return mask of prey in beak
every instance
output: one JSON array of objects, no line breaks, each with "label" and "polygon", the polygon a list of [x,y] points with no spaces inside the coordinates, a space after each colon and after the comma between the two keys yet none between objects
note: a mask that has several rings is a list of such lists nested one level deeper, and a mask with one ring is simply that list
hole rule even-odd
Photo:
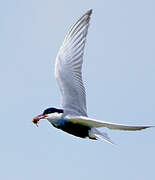
[{"label": "prey in beak", "polygon": [[38,124],[40,119],[44,119],[48,117],[47,116],[42,114],[40,115],[39,115],[33,118],[32,122],[38,127]]}]

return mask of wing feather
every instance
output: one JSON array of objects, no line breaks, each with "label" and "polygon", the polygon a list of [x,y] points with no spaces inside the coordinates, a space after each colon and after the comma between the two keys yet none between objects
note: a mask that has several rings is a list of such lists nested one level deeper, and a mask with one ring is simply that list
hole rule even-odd
[{"label": "wing feather", "polygon": [[153,126],[134,126],[119,124],[112,123],[110,122],[101,121],[92,119],[85,117],[76,117],[72,118],[69,118],[69,121],[73,122],[71,123],[76,123],[91,127],[93,128],[94,127],[98,128],[100,127],[104,127],[115,130],[122,130],[133,131],[140,130],[152,127],[155,127]]},{"label": "wing feather", "polygon": [[66,36],[62,45],[59,51],[56,59],[55,72],[55,76],[60,89],[62,100],[62,106],[64,110],[64,114],[66,115],[87,116],[86,99],[85,89],[83,84],[82,77],[82,73],[81,71],[82,67],[84,50],[89,24],[90,17],[92,12],[92,10],[90,10],[84,14],[70,29]]}]

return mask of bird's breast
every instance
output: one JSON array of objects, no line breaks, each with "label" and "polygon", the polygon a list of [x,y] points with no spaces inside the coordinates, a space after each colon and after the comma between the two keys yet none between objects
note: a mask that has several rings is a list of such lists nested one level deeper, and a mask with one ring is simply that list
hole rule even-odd
[{"label": "bird's breast", "polygon": [[60,120],[57,124],[58,125],[54,125],[55,127],[60,129],[68,133],[79,137],[84,138],[88,137],[89,130],[91,129],[90,127],[78,124],[73,123],[66,120],[62,120],[64,119]]}]

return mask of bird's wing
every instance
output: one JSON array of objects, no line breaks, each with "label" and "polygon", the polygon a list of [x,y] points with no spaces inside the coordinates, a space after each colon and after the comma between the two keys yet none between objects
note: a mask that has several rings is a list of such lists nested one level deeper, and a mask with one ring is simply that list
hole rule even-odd
[{"label": "bird's wing", "polygon": [[91,119],[87,117],[82,117],[82,116],[80,117],[70,117],[69,116],[68,121],[72,121],[70,122],[75,123],[81,124],[86,126],[99,128],[100,127],[104,127],[115,130],[122,130],[133,131],[140,130],[152,127],[155,127],[153,126],[133,126],[118,124],[113,123],[109,122],[102,121]]},{"label": "bird's wing", "polygon": [[68,115],[78,115],[87,116],[86,101],[86,97],[85,90],[82,79],[82,72],[81,72],[83,60],[84,48],[86,40],[87,31],[88,31],[89,22],[92,11],[93,10],[90,10],[84,14],[70,29],[66,36],[62,45],[59,51],[56,59],[55,72],[55,76],[59,87],[61,92],[62,100],[62,106],[64,110],[64,114]]}]

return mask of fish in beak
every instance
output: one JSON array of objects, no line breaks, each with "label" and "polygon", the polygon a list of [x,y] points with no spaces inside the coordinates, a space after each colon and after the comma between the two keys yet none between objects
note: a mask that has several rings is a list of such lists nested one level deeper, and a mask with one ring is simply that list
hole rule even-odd
[{"label": "fish in beak", "polygon": [[39,115],[33,118],[32,122],[38,127],[38,124],[40,119],[44,119],[47,118],[47,115],[40,114],[42,115]]}]

